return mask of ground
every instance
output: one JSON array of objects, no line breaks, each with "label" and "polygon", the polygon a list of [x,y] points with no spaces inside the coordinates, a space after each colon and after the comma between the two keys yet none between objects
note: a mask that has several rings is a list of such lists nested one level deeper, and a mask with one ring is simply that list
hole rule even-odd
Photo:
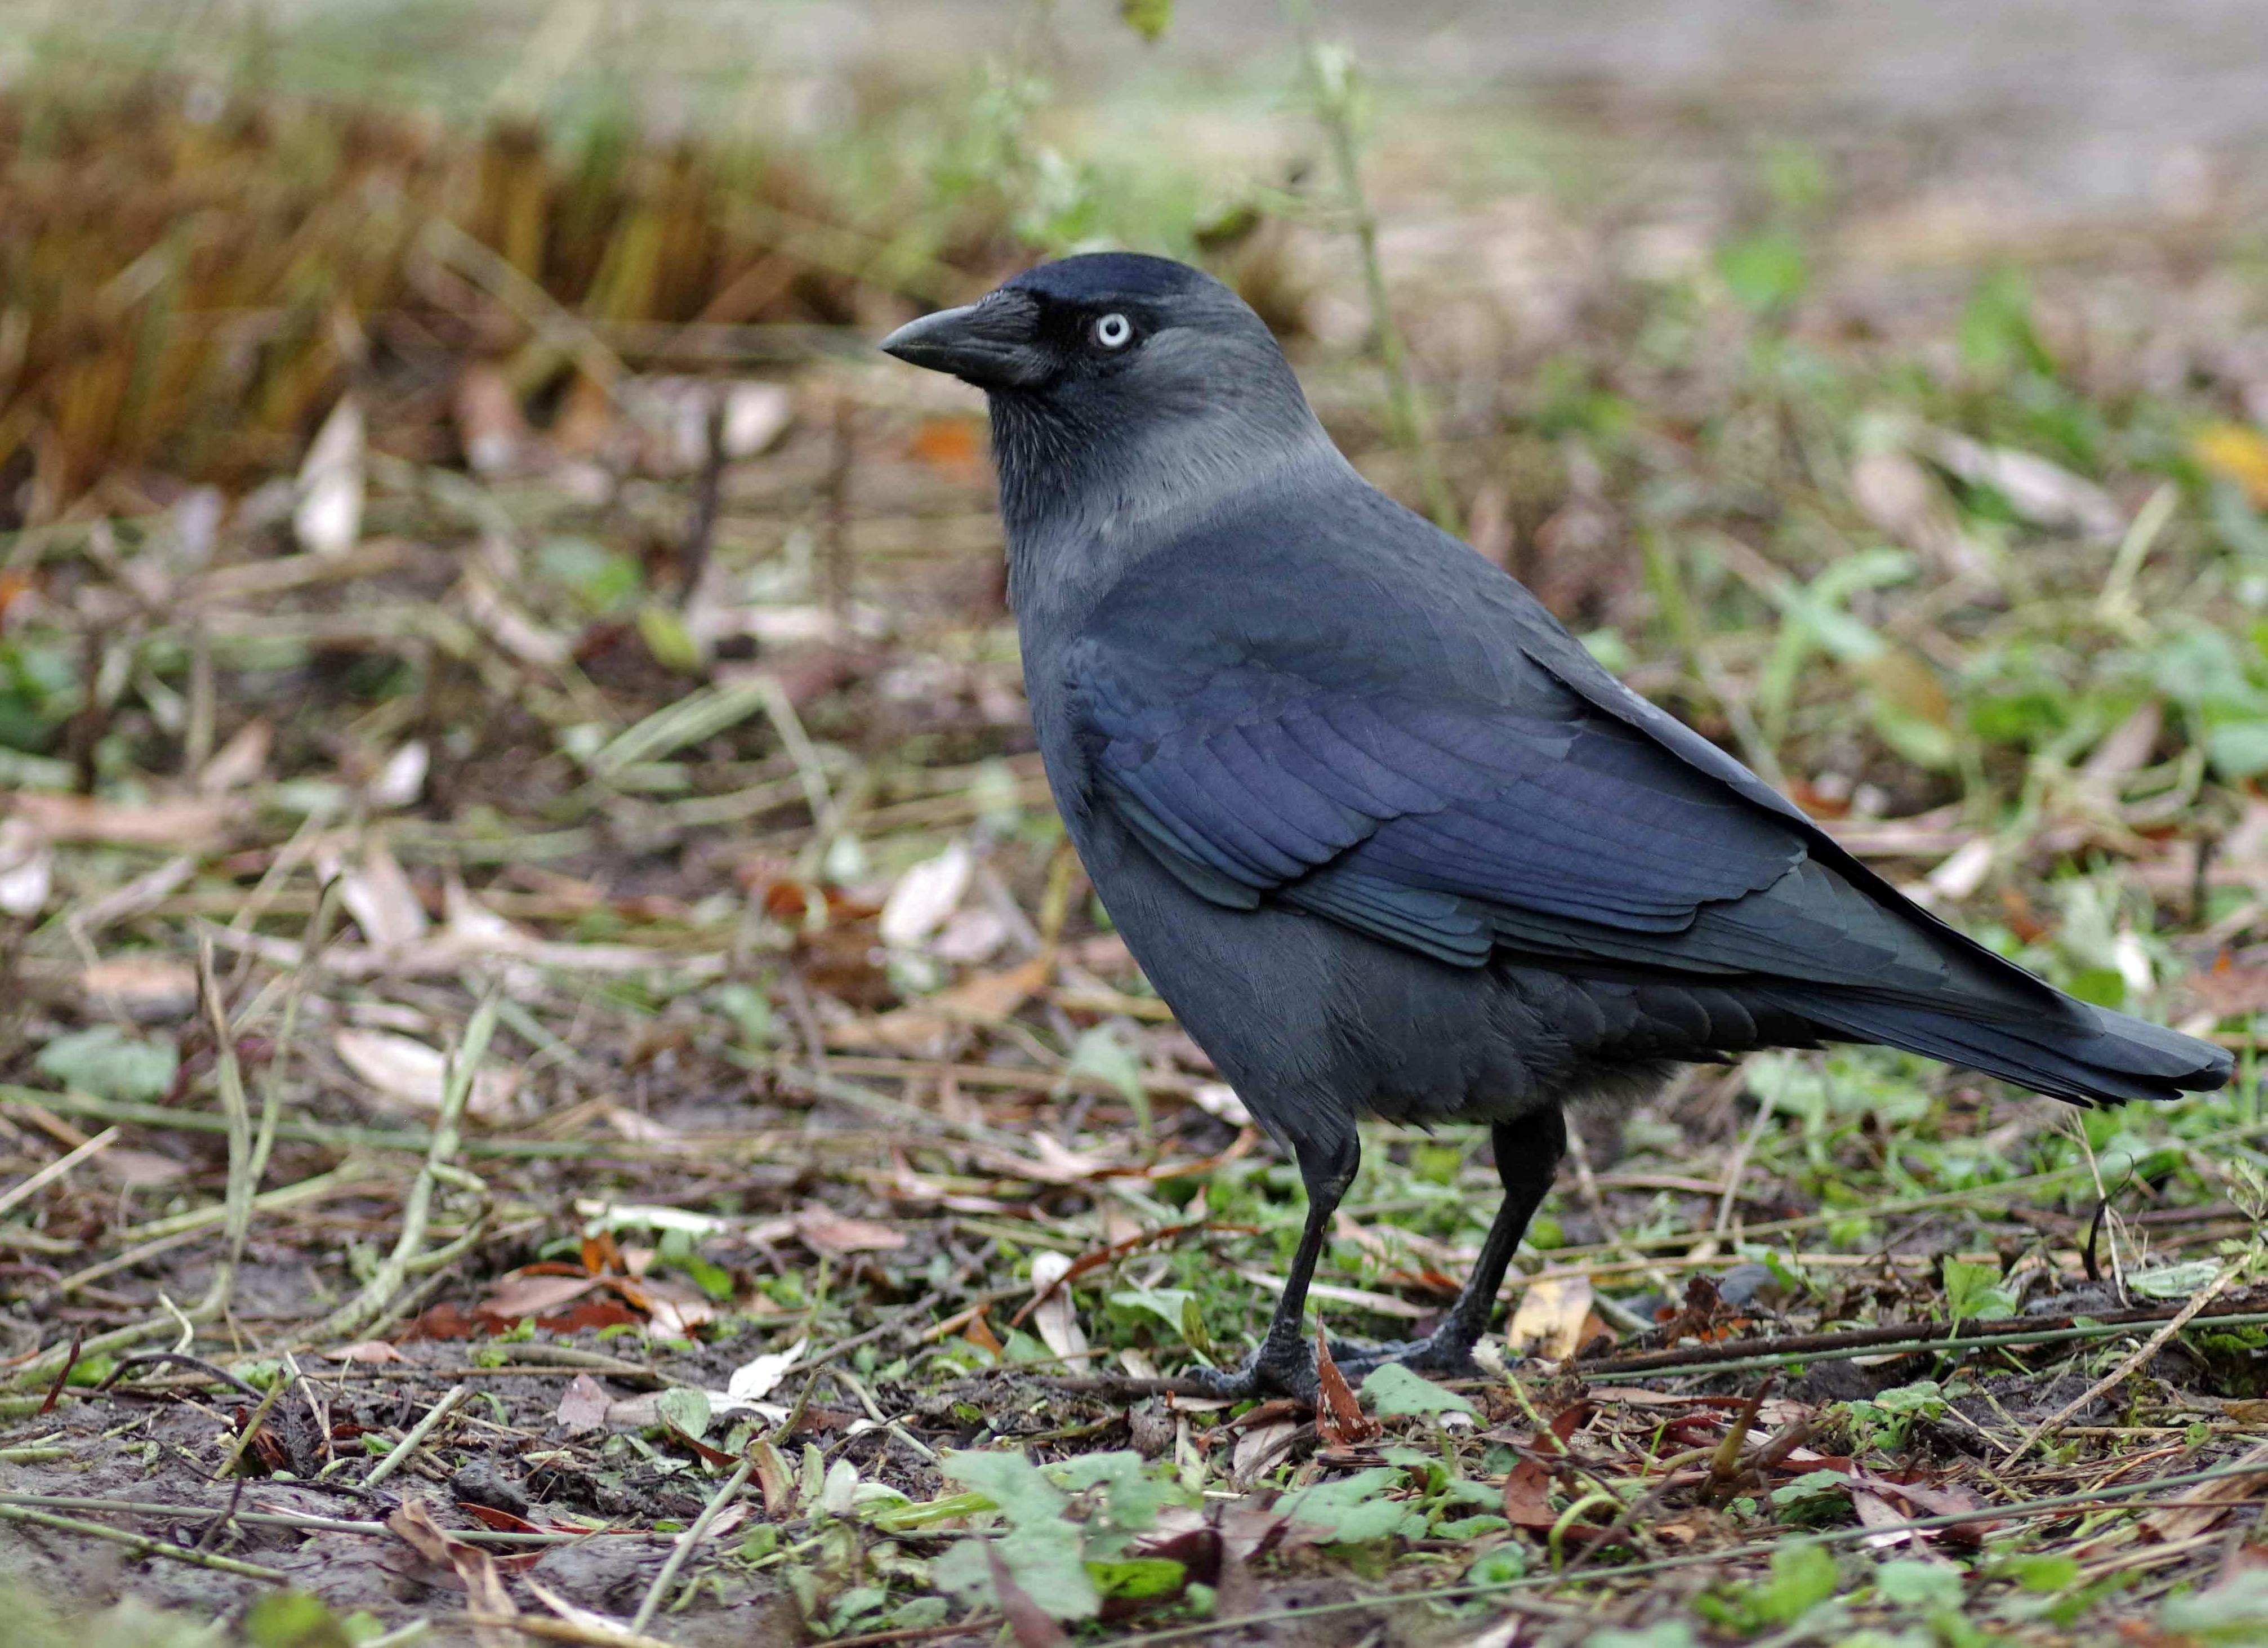
[{"label": "ground", "polygon": [[[1895,143],[1763,143],[1663,173],[1637,162],[1680,118],[1616,107],[1569,131],[1428,116],[1363,153],[1368,195],[1350,203],[1311,121],[1284,125],[1289,185],[1122,199],[1042,142],[1046,109],[869,92],[927,144],[902,170],[593,121],[439,121],[279,90],[101,77],[11,92],[0,117],[0,1551],[58,1642],[2242,1642],[2268,1629],[2257,1512],[2268,1478],[2268,1192],[2256,1071],[2268,771],[2268,323],[2256,202],[2233,186],[2020,233]],[[1135,970],[1066,849],[1030,746],[975,397],[870,354],[886,326],[1091,234],[1204,255],[1269,314],[1350,455],[1525,578],[1611,667],[1756,766],[1918,897],[2059,984],[2238,1048],[2235,1087],[2152,1110],[2079,1112],[1900,1056],[1841,1048],[1692,1072],[1631,1113],[1582,1118],[1581,1144],[1522,1252],[1486,1379],[1326,1381],[1322,1409],[1194,1402],[1163,1387],[1254,1342],[1300,1227],[1298,1181]],[[1450,1298],[1494,1205],[1483,1131],[1374,1129],[1314,1299],[1335,1336],[1421,1333]],[[1350,224],[1374,215],[1388,309],[1372,307]]]}]

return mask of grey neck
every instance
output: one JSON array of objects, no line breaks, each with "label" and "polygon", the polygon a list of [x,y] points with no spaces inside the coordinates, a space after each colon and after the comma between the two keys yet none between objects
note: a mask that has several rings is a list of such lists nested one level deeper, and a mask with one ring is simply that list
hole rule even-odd
[{"label": "grey neck", "polygon": [[1009,597],[1021,629],[1065,636],[1133,566],[1198,526],[1276,489],[1292,476],[1351,475],[1352,471],[1303,401],[1283,408],[1284,416],[1256,421],[1246,408],[1188,414],[1136,430],[1084,431],[1046,412],[996,395],[992,413],[1009,561]]}]

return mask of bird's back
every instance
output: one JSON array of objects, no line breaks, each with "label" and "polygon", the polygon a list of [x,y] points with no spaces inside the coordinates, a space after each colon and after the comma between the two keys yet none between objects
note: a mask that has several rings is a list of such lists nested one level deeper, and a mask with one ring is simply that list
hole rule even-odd
[{"label": "bird's back", "polygon": [[2226,1079],[2228,1056],[2183,1036],[2069,1000],[1911,904],[1739,763],[1615,681],[1520,585],[1472,550],[1376,492],[1340,464],[1277,475],[1132,553],[1073,622],[1025,622],[1027,682],[1052,783],[1101,895],[1162,992],[1217,1058],[1263,1081],[1289,1062],[1299,1086],[1335,1084],[1388,1114],[1484,1114],[1491,1087],[1523,1107],[1678,1060],[1822,1039],[1881,1041],[1977,1066],[2074,1100],[2161,1096]]}]

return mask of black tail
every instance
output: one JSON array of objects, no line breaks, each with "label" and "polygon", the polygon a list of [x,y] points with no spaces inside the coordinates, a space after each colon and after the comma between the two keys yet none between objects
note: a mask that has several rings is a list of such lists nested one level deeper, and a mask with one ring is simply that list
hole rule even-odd
[{"label": "black tail", "polygon": [[2078,1104],[2172,1100],[2183,1093],[2217,1090],[2229,1082],[2235,1064],[2230,1052],[2177,1032],[2066,997],[2056,998],[2044,1012],[2028,1017],[1970,1017],[1917,1003],[1822,994],[1790,993],[1778,1003],[1816,1026],[1823,1038],[1881,1043],[1992,1074],[2038,1093]]}]

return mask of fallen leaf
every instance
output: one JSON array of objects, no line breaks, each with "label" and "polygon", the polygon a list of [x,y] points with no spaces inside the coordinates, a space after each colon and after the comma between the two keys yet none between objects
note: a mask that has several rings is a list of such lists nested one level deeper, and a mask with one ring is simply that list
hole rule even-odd
[{"label": "fallen leaf", "polygon": [[259,780],[266,771],[274,739],[274,726],[265,719],[256,717],[238,730],[209,760],[195,777],[195,787],[205,794],[218,794],[243,788]]},{"label": "fallen leaf", "polygon": [[829,1046],[850,1049],[873,1048],[915,1056],[936,1056],[956,1026],[995,1025],[1011,1015],[1048,983],[1055,967],[1054,957],[1043,953],[1012,969],[976,975],[952,988],[921,999],[917,1004],[828,1027],[825,1037]]},{"label": "fallen leaf", "polygon": [[116,803],[83,796],[22,791],[9,799],[13,816],[27,820],[51,842],[94,842],[161,848],[178,853],[197,853],[217,846],[242,807],[238,799],[220,797],[177,798],[139,804]]},{"label": "fallen leaf", "polygon": [[519,467],[531,435],[509,374],[492,362],[480,361],[468,364],[460,375],[453,399],[453,411],[467,466],[476,475],[487,477]]},{"label": "fallen leaf", "polygon": [[103,1016],[114,1016],[141,1024],[175,1023],[189,1016],[196,1006],[198,985],[195,971],[189,963],[152,953],[133,953],[92,964],[82,970],[78,981],[79,996],[89,1009]]},{"label": "fallen leaf", "polygon": [[394,1345],[386,1342],[374,1340],[354,1343],[322,1353],[328,1359],[364,1365],[402,1364],[409,1360]]},{"label": "fallen leaf", "polygon": [[988,1540],[982,1542],[996,1595],[1018,1648],[1064,1648],[1070,1638],[1040,1605],[1012,1579],[1000,1556],[996,1542]]},{"label": "fallen leaf", "polygon": [[1300,1428],[1296,1422],[1287,1416],[1245,1428],[1239,1435],[1232,1454],[1230,1475],[1233,1487],[1248,1491],[1262,1472],[1281,1463]]},{"label": "fallen leaf", "polygon": [[475,1306],[477,1313],[510,1323],[526,1317],[545,1313],[581,1297],[600,1284],[602,1278],[593,1276],[565,1276],[549,1275],[519,1275],[506,1277]]},{"label": "fallen leaf", "polygon": [[1584,1327],[1592,1309],[1594,1295],[1588,1276],[1543,1277],[1528,1285],[1506,1331],[1507,1351],[1557,1361],[1572,1357],[1584,1342]]},{"label": "fallen leaf", "polygon": [[[342,1063],[381,1097],[424,1110],[437,1110],[442,1102],[447,1061],[443,1053],[413,1039],[388,1032],[343,1027],[333,1032],[332,1047]],[[469,1115],[490,1117],[504,1110],[519,1087],[519,1071],[485,1067],[475,1075],[467,1105]]]},{"label": "fallen leaf", "polygon": [[2141,1528],[2149,1537],[2164,1543],[2174,1543],[2207,1533],[2235,1507],[2228,1503],[2258,1497],[2268,1476],[2268,1443],[2260,1444],[2235,1463],[2247,1473],[2196,1486],[2161,1508],[2151,1511],[2141,1519]]},{"label": "fallen leaf", "polygon": [[52,892],[55,854],[49,840],[32,820],[20,815],[0,819],[0,915],[20,918],[35,917],[45,907]]},{"label": "fallen leaf", "polygon": [[981,445],[975,423],[962,418],[929,418],[917,427],[910,444],[914,457],[925,463],[947,471],[972,471],[980,465],[982,459]]},{"label": "fallen leaf", "polygon": [[915,864],[902,874],[885,901],[878,923],[879,935],[885,945],[894,949],[916,949],[938,931],[960,906],[974,879],[975,854],[966,842],[955,842],[939,855]]},{"label": "fallen leaf", "polygon": [[1076,1319],[1073,1299],[1069,1287],[1056,1287],[1073,1267],[1071,1256],[1044,1249],[1035,1255],[1030,1267],[1035,1295],[1039,1301],[1030,1318],[1042,1340],[1071,1373],[1084,1373],[1088,1368],[1088,1343]]},{"label": "fallen leaf", "polygon": [[1315,1355],[1318,1383],[1314,1413],[1318,1436],[1327,1448],[1343,1451],[1373,1441],[1381,1434],[1381,1425],[1362,1412],[1355,1394],[1331,1356],[1327,1338],[1319,1324],[1316,1332]]},{"label": "fallen leaf", "polygon": [[2268,509],[2268,437],[2249,425],[2232,423],[2215,423],[2202,427],[2191,436],[2191,452],[2205,468],[2241,486],[2254,504]]},{"label": "fallen leaf", "polygon": [[770,1395],[802,1357],[808,1342],[800,1337],[784,1351],[761,1355],[737,1367],[728,1378],[725,1395],[732,1402],[752,1402]]},{"label": "fallen leaf", "polygon": [[1928,456],[1948,471],[1972,484],[1989,486],[2000,493],[2019,513],[2038,525],[2075,530],[2102,541],[2119,537],[2124,523],[2116,503],[2104,489],[2038,455],[2012,448],[1991,446],[1949,430],[1929,430],[1926,436]]},{"label": "fallen leaf", "polygon": [[352,549],[359,540],[364,498],[365,422],[358,399],[350,394],[342,397],[310,445],[297,479],[298,499],[292,516],[295,537],[304,548],[319,555],[337,556]]},{"label": "fallen leaf", "polygon": [[382,949],[407,945],[423,938],[431,925],[423,906],[396,859],[382,845],[373,844],[367,850],[359,864],[341,872],[329,864],[318,864],[326,875],[339,873],[341,901],[369,943]]},{"label": "fallen leaf", "polygon": [[[505,1588],[497,1562],[479,1548],[450,1537],[438,1525],[424,1500],[407,1497],[400,1508],[387,1519],[387,1525],[431,1569],[453,1575],[465,1592],[469,1612],[499,1622],[518,1617],[519,1611]],[[519,1648],[519,1634],[503,1623],[484,1623],[473,1626],[474,1639],[482,1648]]]},{"label": "fallen leaf", "polygon": [[839,1214],[820,1203],[808,1203],[793,1216],[797,1232],[810,1247],[836,1254],[894,1250],[904,1247],[908,1239],[903,1232],[874,1221]]},{"label": "fallen leaf", "polygon": [[[1875,1529],[1889,1528],[1911,1519],[1884,1499],[1865,1490],[1853,1489],[1851,1495],[1853,1509],[1861,1526]],[[1868,1534],[1862,1542],[1867,1548],[1876,1549],[1892,1549],[1904,1544],[1919,1543],[1918,1532],[1900,1528],[1893,1532],[1878,1532]]]}]

